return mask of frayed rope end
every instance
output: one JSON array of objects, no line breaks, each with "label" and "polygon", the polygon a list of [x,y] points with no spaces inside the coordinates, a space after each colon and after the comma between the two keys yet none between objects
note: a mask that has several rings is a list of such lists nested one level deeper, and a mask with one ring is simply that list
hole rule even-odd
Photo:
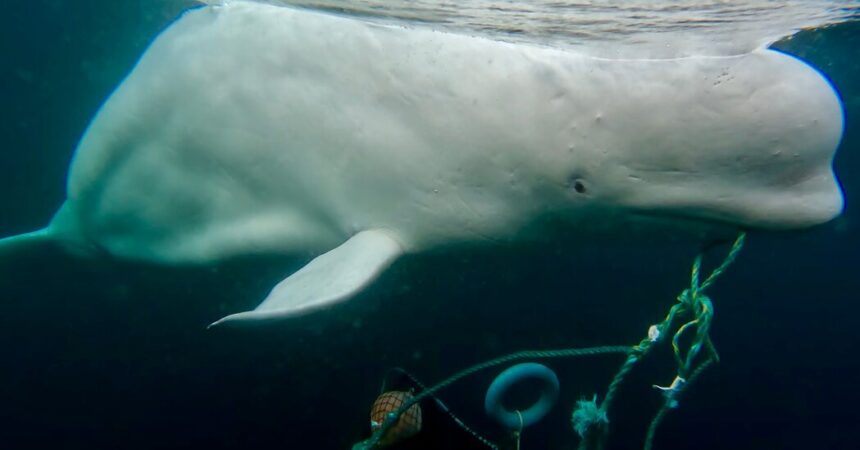
[{"label": "frayed rope end", "polygon": [[606,412],[601,409],[597,404],[597,395],[595,394],[591,400],[584,399],[578,400],[572,414],[571,420],[574,430],[578,433],[580,437],[585,437],[586,434],[594,425],[599,423],[608,424],[608,418]]}]

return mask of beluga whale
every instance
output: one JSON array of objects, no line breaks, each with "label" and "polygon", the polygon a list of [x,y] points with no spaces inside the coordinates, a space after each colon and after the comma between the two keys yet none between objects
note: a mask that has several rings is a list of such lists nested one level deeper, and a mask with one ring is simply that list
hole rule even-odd
[{"label": "beluga whale", "polygon": [[160,264],[204,264],[241,256],[263,254],[308,257],[309,263],[277,284],[256,309],[229,315],[214,324],[240,324],[302,316],[353,298],[402,255],[463,243],[494,243],[536,239],[546,231],[535,224],[557,219],[570,233],[620,234],[640,226],[779,230],[800,229],[824,223],[841,213],[844,197],[831,165],[843,132],[843,105],[826,77],[795,57],[764,48],[731,56],[693,56],[665,59],[607,59],[568,50],[382,23],[307,10],[240,0],[189,10],[158,36],[99,110],[79,142],[69,171],[66,200],[45,229],[0,240],[0,252],[20,251],[41,243],[53,243],[83,257],[113,257]]}]

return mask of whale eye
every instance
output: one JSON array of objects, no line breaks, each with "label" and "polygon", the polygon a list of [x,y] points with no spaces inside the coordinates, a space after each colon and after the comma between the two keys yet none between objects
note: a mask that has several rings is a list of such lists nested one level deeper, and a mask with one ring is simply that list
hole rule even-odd
[{"label": "whale eye", "polygon": [[586,180],[582,177],[581,173],[574,173],[570,174],[567,180],[567,188],[575,193],[579,195],[584,195],[589,193],[589,186]]}]

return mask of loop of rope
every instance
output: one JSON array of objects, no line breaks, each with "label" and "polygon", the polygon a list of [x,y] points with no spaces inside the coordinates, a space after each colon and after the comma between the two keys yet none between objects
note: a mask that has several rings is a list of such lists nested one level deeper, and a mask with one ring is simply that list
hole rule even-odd
[{"label": "loop of rope", "polygon": [[[623,381],[639,360],[646,356],[673,326],[679,318],[688,316],[688,320],[678,327],[671,339],[672,350],[677,367],[675,380],[667,387],[653,386],[662,390],[666,398],[662,407],[653,420],[646,437],[645,449],[650,450],[656,429],[669,410],[677,407],[677,398],[706,368],[719,361],[719,356],[709,334],[710,326],[713,315],[713,306],[709,297],[703,292],[716,281],[736,259],[745,241],[746,233],[741,232],[733,243],[727,255],[719,266],[714,269],[704,281],[700,281],[703,258],[703,253],[696,256],[690,274],[690,287],[682,291],[662,322],[652,327],[648,336],[633,347],[624,363],[610,384],[607,393],[599,407],[601,413],[605,417]],[[608,421],[594,421],[592,428],[583,431],[579,449],[584,449],[596,442],[600,447],[605,440],[589,434],[602,433],[604,438],[608,431],[607,427]],[[682,348],[681,339],[685,332],[694,329],[695,334],[685,352]],[[697,357],[704,347],[707,356],[704,361],[696,365]]]},{"label": "loop of rope", "polygon": [[[691,289],[687,300],[689,311],[695,318],[680,327],[673,338],[673,349],[678,367],[676,379],[683,381],[677,385],[672,385],[670,390],[664,391],[665,397],[663,404],[650,424],[645,439],[644,450],[651,450],[653,446],[653,440],[659,425],[670,410],[676,408],[678,404],[677,398],[708,368],[715,363],[719,362],[719,356],[709,334],[710,327],[713,316],[713,305],[711,299],[703,293],[736,259],[744,243],[746,234],[742,232],[738,236],[721,264],[700,284],[699,278],[702,261],[702,256],[697,257],[691,271]],[[681,334],[690,327],[696,327],[696,333],[691,344],[687,350],[686,357],[682,357],[682,353],[678,344]],[[696,365],[696,357],[704,346],[706,358]]]}]

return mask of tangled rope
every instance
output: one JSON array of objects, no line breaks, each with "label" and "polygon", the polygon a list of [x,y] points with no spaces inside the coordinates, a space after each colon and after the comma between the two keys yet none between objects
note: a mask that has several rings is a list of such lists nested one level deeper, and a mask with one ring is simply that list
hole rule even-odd
[{"label": "tangled rope", "polygon": [[[416,404],[428,398],[435,399],[438,392],[463,378],[485,369],[520,360],[533,359],[589,356],[616,353],[626,353],[627,358],[613,379],[602,402],[598,403],[596,394],[591,400],[579,400],[572,416],[573,427],[581,437],[580,450],[603,447],[608,433],[608,412],[622,383],[638,362],[646,356],[674,327],[677,321],[687,319],[673,334],[671,342],[677,369],[673,382],[667,386],[653,386],[663,392],[665,399],[649,426],[645,439],[644,450],[651,450],[657,429],[669,410],[677,407],[679,397],[702,372],[720,359],[709,333],[713,312],[712,300],[703,293],[736,259],[744,243],[746,234],[742,232],[735,240],[729,252],[722,262],[704,281],[700,282],[703,254],[697,255],[691,270],[690,286],[681,293],[663,321],[649,328],[648,336],[633,346],[607,346],[577,349],[521,351],[480,363],[458,372],[429,388],[424,389],[396,410],[388,414],[381,426],[366,440],[355,444],[352,450],[373,450],[388,430],[398,422],[400,415]],[[696,331],[686,350],[682,349],[681,338],[691,330]],[[495,445],[466,427],[468,431],[489,447],[495,449]],[[704,348],[705,358],[697,358]]]},{"label": "tangled rope", "polygon": [[[677,407],[679,397],[700,374],[713,364],[719,362],[719,356],[709,334],[713,313],[712,301],[704,292],[734,262],[743,246],[747,234],[741,233],[736,239],[724,260],[704,281],[700,282],[703,254],[699,254],[694,261],[691,272],[690,286],[681,293],[663,321],[650,327],[648,335],[630,350],[627,358],[610,384],[604,399],[597,407],[597,399],[579,401],[572,417],[573,426],[582,438],[579,449],[602,448],[608,429],[608,412],[621,384],[637,362],[646,356],[673,328],[678,320],[688,319],[674,333],[671,342],[677,367],[675,378],[669,386],[653,386],[662,391],[665,398],[663,404],[650,424],[643,449],[651,450],[656,429],[670,410]],[[686,351],[682,350],[681,339],[690,330],[696,331]],[[706,355],[703,359],[696,359],[704,347]]]}]

